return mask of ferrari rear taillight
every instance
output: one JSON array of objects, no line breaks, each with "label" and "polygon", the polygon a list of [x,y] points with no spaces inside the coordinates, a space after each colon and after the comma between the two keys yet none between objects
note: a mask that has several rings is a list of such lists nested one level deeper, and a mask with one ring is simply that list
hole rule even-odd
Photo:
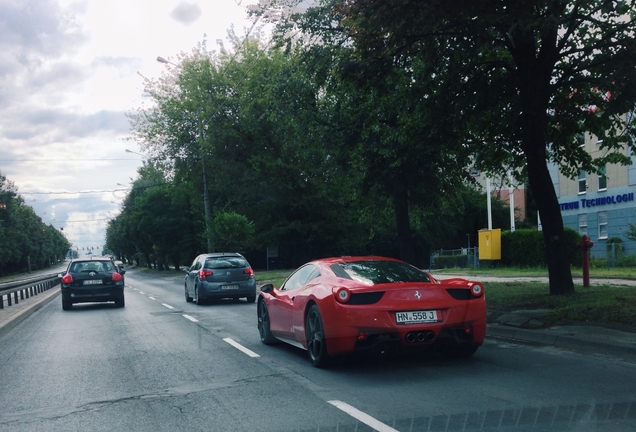
[{"label": "ferrari rear taillight", "polygon": [[348,302],[351,297],[351,293],[350,293],[349,289],[348,289],[344,287],[339,287],[341,288],[334,288],[334,293],[336,298],[340,303],[344,303]]},{"label": "ferrari rear taillight", "polygon": [[471,291],[472,295],[476,297],[481,297],[479,296],[483,295],[483,286],[482,286],[478,283],[474,283],[471,287]]},{"label": "ferrari rear taillight", "polygon": [[207,277],[213,275],[213,273],[211,270],[203,269],[201,271],[200,269],[198,276],[200,281],[201,280],[206,280]]},{"label": "ferrari rear taillight", "polygon": [[253,279],[254,277],[254,272],[252,268],[248,268],[243,271],[244,274],[248,274],[250,279]]},{"label": "ferrari rear taillight", "polygon": [[66,284],[70,284],[73,282],[73,278],[71,274],[65,274],[62,279],[62,283]]},{"label": "ferrari rear taillight", "polygon": [[122,281],[123,279],[123,278],[121,274],[117,272],[113,272],[111,277],[112,281],[116,282],[118,281]]}]

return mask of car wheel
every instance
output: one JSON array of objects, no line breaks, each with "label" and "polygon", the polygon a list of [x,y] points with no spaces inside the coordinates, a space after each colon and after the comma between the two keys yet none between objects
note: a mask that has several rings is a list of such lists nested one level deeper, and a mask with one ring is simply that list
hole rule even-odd
[{"label": "car wheel", "polygon": [[329,357],[327,351],[326,340],[322,321],[319,309],[317,305],[313,305],[308,311],[305,322],[305,328],[307,343],[307,348],[309,356],[313,366],[319,368],[327,366],[329,362]]},{"label": "car wheel", "polygon": [[254,303],[256,300],[256,295],[250,295],[246,297],[247,304],[248,303]]},{"label": "car wheel", "polygon": [[262,343],[268,345],[274,344],[278,341],[273,335],[270,330],[270,319],[267,307],[264,299],[260,299],[258,307],[258,327],[260,338]]},{"label": "car wheel", "polygon": [[202,305],[203,303],[202,298],[201,300],[198,294],[198,289],[195,285],[195,295],[194,302],[198,305]]},{"label": "car wheel", "polygon": [[125,298],[123,297],[120,299],[115,300],[115,303],[116,307],[122,308],[125,307]]},{"label": "car wheel", "polygon": [[62,300],[62,309],[65,310],[71,310],[72,308],[72,302],[70,301]]},{"label": "car wheel", "polygon": [[193,301],[193,298],[189,296],[187,289],[184,285],[185,299],[185,301],[188,302],[188,303]]}]

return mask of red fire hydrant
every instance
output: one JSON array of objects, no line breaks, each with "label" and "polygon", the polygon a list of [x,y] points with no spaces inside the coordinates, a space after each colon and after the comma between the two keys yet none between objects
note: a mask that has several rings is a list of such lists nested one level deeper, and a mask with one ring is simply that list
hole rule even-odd
[{"label": "red fire hydrant", "polygon": [[582,250],[582,258],[583,280],[583,287],[590,287],[589,264],[589,250],[594,246],[594,242],[590,240],[587,235],[583,235],[578,245]]}]

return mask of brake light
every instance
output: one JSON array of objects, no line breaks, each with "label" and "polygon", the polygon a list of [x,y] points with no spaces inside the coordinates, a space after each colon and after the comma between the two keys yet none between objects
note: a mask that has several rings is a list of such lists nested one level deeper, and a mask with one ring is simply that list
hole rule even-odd
[{"label": "brake light", "polygon": [[118,282],[116,281],[122,281],[123,279],[122,275],[121,274],[117,272],[113,272],[111,277],[112,281]]},{"label": "brake light", "polygon": [[480,297],[482,294],[483,296],[483,286],[482,286],[478,283],[474,283],[471,287],[471,293],[476,297]]},{"label": "brake light", "polygon": [[341,288],[334,289],[335,296],[337,300],[341,303],[344,303],[348,302],[351,297],[351,293],[348,289],[344,287],[339,287]]},{"label": "brake light", "polygon": [[244,274],[248,274],[250,279],[253,279],[254,277],[254,272],[252,268],[248,268],[243,271]]},{"label": "brake light", "polygon": [[205,281],[208,276],[212,276],[213,274],[213,272],[211,270],[203,269],[201,270],[200,270],[198,275],[199,279],[200,280]]},{"label": "brake light", "polygon": [[67,284],[69,284],[73,282],[73,278],[72,275],[67,273],[67,274],[63,276],[62,281],[62,283]]}]

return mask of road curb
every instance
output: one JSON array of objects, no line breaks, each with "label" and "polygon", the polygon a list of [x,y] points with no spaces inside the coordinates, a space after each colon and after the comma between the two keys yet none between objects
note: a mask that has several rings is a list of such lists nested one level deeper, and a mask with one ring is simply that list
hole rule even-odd
[{"label": "road curb", "polygon": [[19,304],[7,307],[0,311],[0,337],[8,332],[32,314],[57,297],[61,292],[59,285],[36,296],[33,296],[28,299],[22,300]]},{"label": "road curb", "polygon": [[558,333],[552,332],[548,329],[544,330],[534,330],[519,328],[498,324],[488,324],[486,334],[489,337],[517,342],[550,346],[557,348],[581,352],[636,359],[636,345],[617,340],[590,336],[585,336]]}]

